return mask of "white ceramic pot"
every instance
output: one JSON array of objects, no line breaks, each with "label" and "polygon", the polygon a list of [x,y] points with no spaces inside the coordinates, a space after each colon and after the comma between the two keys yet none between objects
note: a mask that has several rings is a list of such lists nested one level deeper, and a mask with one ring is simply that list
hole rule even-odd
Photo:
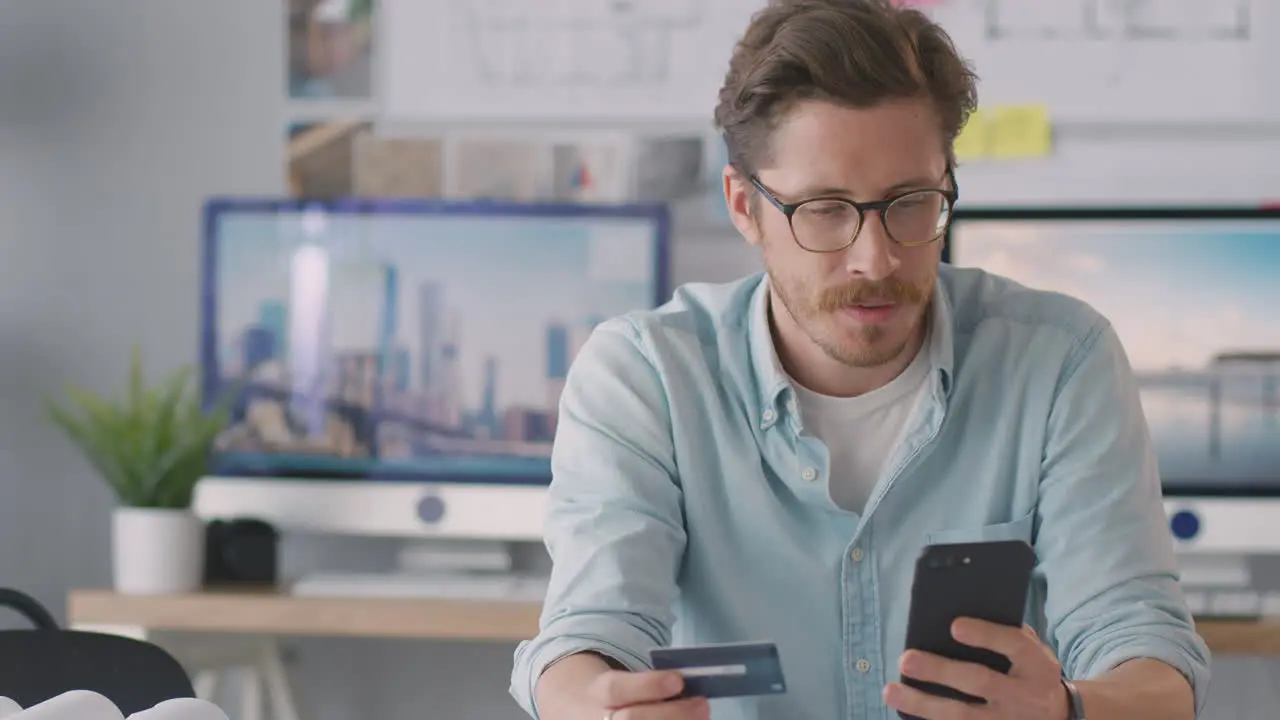
[{"label": "white ceramic pot", "polygon": [[113,570],[115,590],[121,594],[156,595],[189,593],[200,588],[203,580],[205,533],[203,522],[188,510],[126,507],[117,507],[113,513],[112,531]]}]

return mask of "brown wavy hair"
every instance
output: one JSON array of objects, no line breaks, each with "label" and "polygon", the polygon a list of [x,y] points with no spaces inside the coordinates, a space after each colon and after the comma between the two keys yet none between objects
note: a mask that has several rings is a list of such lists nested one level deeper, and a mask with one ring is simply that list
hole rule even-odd
[{"label": "brown wavy hair", "polygon": [[770,142],[777,125],[798,102],[820,99],[851,108],[868,108],[888,100],[929,97],[939,114],[943,142],[952,161],[954,140],[977,105],[977,76],[943,29],[920,11],[888,0],[775,0],[755,14],[733,53],[713,118],[727,145],[730,163],[741,172],[751,174],[770,161]]}]

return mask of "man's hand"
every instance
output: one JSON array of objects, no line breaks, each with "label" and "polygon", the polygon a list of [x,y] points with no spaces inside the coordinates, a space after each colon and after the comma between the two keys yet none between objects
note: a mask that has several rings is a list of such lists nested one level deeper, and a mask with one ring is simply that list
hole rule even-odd
[{"label": "man's hand", "polygon": [[539,716],[547,720],[697,720],[708,720],[710,714],[707,700],[702,698],[672,699],[682,691],[684,684],[682,676],[676,671],[629,672],[625,670],[611,669],[609,661],[596,653],[584,652],[562,658],[546,669],[539,680],[536,690],[536,701]]},{"label": "man's hand", "polygon": [[588,696],[602,709],[600,717],[612,720],[708,720],[710,716],[708,701],[703,698],[690,698],[670,700],[683,689],[683,679],[679,673],[670,671],[633,672],[612,670],[599,675],[588,687]]},{"label": "man's hand", "polygon": [[956,640],[966,645],[988,649],[1008,657],[1013,664],[1007,676],[978,664],[961,662],[910,649],[903,655],[900,668],[902,676],[946,686],[986,700],[986,704],[971,704],[931,695],[899,683],[892,683],[885,688],[884,697],[887,705],[906,714],[930,720],[1065,720],[1069,715],[1067,693],[1061,681],[1061,666],[1053,653],[1028,626],[1018,629],[973,619],[959,619],[951,631]]}]

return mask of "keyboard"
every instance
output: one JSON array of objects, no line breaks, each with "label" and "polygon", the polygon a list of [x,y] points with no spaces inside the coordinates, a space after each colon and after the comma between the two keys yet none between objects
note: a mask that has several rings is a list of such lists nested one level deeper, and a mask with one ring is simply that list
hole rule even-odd
[{"label": "keyboard", "polygon": [[356,597],[500,600],[541,602],[546,595],[548,577],[512,574],[454,573],[411,574],[407,573],[317,573],[302,577],[292,585],[291,593],[297,596],[320,597]]},{"label": "keyboard", "polygon": [[1234,618],[1272,617],[1280,615],[1280,592],[1272,591],[1261,591],[1245,588],[1238,589],[1195,587],[1184,587],[1184,596],[1192,614],[1203,617]]}]

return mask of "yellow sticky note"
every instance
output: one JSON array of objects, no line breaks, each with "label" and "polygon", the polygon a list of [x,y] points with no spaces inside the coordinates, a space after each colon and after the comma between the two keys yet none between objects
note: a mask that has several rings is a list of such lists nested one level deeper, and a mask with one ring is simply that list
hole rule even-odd
[{"label": "yellow sticky note", "polygon": [[987,156],[989,152],[989,123],[984,113],[980,110],[975,110],[956,139],[954,145],[954,152],[958,160],[978,159]]},{"label": "yellow sticky note", "polygon": [[1052,148],[1052,126],[1047,106],[1042,105],[1016,105],[993,108],[989,120],[989,153],[992,157],[1005,159],[1018,158],[1035,158],[1050,155]]}]

